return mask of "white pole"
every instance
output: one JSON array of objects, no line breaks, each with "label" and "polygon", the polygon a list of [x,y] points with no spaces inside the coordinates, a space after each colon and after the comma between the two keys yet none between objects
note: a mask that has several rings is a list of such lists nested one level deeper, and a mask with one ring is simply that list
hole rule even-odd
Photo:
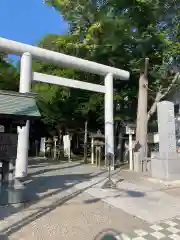
[{"label": "white pole", "polygon": [[69,134],[67,135],[68,149],[68,160],[71,161],[71,138]]},{"label": "white pole", "polygon": [[[30,122],[28,121],[30,120],[26,121],[26,125],[22,127],[18,127],[17,129],[18,133],[18,137],[17,154],[15,169],[15,177],[18,178],[22,178],[27,176],[28,168],[28,160],[29,140],[29,128]],[[20,73],[20,81],[19,92],[23,93],[30,92],[31,90],[32,70],[32,58],[30,53],[24,53],[21,58]]]},{"label": "white pole", "polygon": [[105,113],[105,156],[110,153],[113,157],[112,164],[111,168],[114,169],[114,128],[113,109],[113,74],[109,73],[105,78],[105,105],[104,109]]},{"label": "white pole", "polygon": [[133,164],[133,153],[132,150],[133,152],[132,145],[132,134],[129,134],[129,169],[132,171],[134,167]]},{"label": "white pole", "polygon": [[57,140],[54,140],[54,160],[56,160],[57,152]]},{"label": "white pole", "polygon": [[91,141],[91,164],[94,164],[94,139],[92,136]]}]

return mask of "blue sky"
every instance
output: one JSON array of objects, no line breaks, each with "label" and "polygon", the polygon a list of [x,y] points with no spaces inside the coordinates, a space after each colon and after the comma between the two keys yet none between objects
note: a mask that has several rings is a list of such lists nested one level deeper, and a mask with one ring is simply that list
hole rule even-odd
[{"label": "blue sky", "polygon": [[63,20],[59,13],[52,8],[44,4],[43,5],[43,0],[0,0],[0,37],[2,37],[18,41],[25,43],[32,44],[38,41],[42,37],[48,34],[53,33],[64,34],[67,30],[67,24]]}]

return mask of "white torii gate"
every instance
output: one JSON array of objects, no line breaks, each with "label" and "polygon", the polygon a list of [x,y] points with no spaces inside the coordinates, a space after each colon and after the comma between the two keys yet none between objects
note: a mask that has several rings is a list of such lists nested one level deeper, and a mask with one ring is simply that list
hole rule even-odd
[{"label": "white torii gate", "polygon": [[[114,133],[113,104],[113,77],[117,79],[125,80],[129,80],[129,72],[90,61],[56,52],[21,43],[14,41],[2,38],[0,38],[0,49],[4,52],[19,55],[21,56],[20,73],[20,82],[19,91],[23,93],[31,91],[31,82],[32,80],[76,88],[92,91],[103,93],[105,94],[105,154],[110,153],[114,156]],[[62,67],[67,67],[81,70],[83,71],[105,76],[105,85],[99,85],[65,78],[48,75],[40,73],[32,73],[32,59],[40,60],[58,65]],[[27,176],[28,170],[28,163],[29,131],[29,120],[23,128],[18,127],[18,137],[17,156],[15,170],[15,178],[22,178]],[[114,167],[114,160],[113,165]]]}]

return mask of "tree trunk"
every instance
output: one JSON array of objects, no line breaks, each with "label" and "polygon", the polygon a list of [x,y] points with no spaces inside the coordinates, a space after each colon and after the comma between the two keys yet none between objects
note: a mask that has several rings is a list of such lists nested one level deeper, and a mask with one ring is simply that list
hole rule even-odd
[{"label": "tree trunk", "polygon": [[[136,151],[139,152],[139,157],[138,155],[139,161],[139,167],[140,167],[142,163],[145,159],[147,155],[147,113],[148,93],[148,81],[147,77],[148,65],[149,60],[147,57],[145,60],[145,67],[143,75],[142,73],[139,79],[139,91],[138,100],[137,119],[136,139]],[[140,171],[144,170],[141,168],[142,169],[139,168],[139,172]]]},{"label": "tree trunk", "polygon": [[161,92],[158,92],[156,96],[155,100],[150,109],[147,115],[147,123],[149,121],[151,117],[156,111],[158,102],[161,100],[162,96]]},{"label": "tree trunk", "polygon": [[84,163],[87,164],[87,138],[88,132],[87,127],[88,123],[86,120],[85,124],[85,128],[84,139]]},{"label": "tree trunk", "polygon": [[180,78],[180,73],[178,73],[180,72],[176,73],[171,82],[169,86],[163,91],[161,90],[163,89],[159,89],[159,91],[157,92],[155,100],[150,109],[148,113],[147,120],[148,121],[149,121],[151,117],[156,111],[158,102],[160,102],[160,100],[168,94],[172,89],[173,88],[176,86],[176,83],[177,85]]}]

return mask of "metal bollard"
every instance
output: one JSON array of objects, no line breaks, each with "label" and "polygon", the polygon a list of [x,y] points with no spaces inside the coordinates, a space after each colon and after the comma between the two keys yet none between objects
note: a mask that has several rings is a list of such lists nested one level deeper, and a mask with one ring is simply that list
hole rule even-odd
[{"label": "metal bollard", "polygon": [[111,188],[115,189],[113,188],[116,188],[116,184],[112,181],[111,174],[111,167],[113,159],[114,156],[110,153],[109,152],[106,156],[107,161],[108,165],[108,179],[104,184],[102,187],[104,189]]}]

